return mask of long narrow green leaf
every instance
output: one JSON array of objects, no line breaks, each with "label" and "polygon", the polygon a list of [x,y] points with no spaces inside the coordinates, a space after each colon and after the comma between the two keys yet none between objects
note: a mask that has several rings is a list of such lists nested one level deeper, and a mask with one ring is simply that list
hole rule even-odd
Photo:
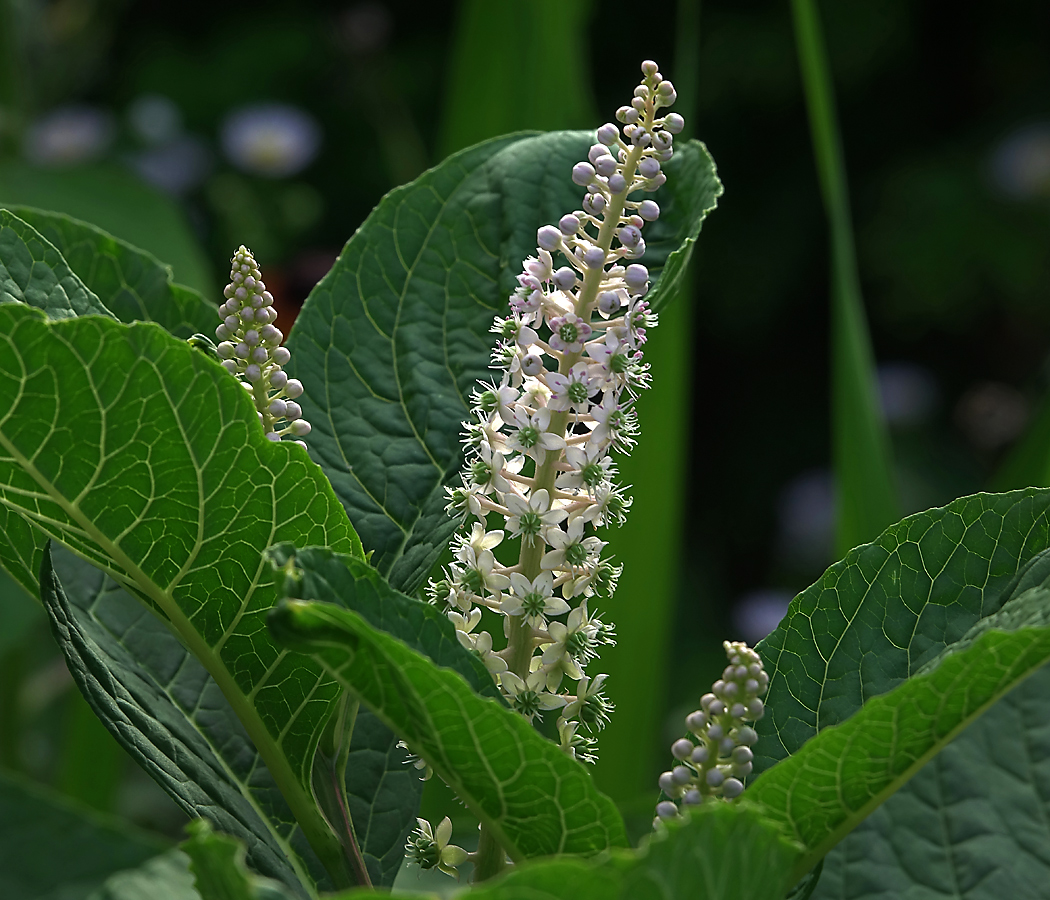
[{"label": "long narrow green leaf", "polygon": [[983,619],[897,688],[871,699],[844,723],[823,729],[801,749],[763,774],[748,791],[748,798],[797,837],[808,850],[798,863],[797,876],[804,874],[867,815],[890,796],[959,733],[1004,694],[1050,660],[1050,556],[1045,552],[1035,560],[1002,608]]},{"label": "long narrow green leaf", "polygon": [[836,545],[839,555],[862,543],[873,539],[882,529],[901,517],[893,473],[890,440],[879,410],[875,379],[873,354],[861,296],[841,140],[835,113],[833,89],[815,0],[792,0],[795,31],[818,174],[830,228],[831,273],[832,437],[836,493]]},{"label": "long narrow green leaf", "polygon": [[62,213],[48,212],[28,207],[15,207],[10,211],[36,230],[59,251],[71,269],[117,318],[124,322],[155,321],[177,337],[187,338],[197,332],[211,334],[220,320],[217,307],[193,289],[174,283],[171,268],[152,255],[89,224]]},{"label": "long narrow green leaf", "polygon": [[[440,140],[442,156],[499,135],[527,129],[548,131],[583,127],[595,121],[596,116],[586,63],[587,21],[591,3],[587,0],[532,0],[526,3],[493,3],[486,0],[460,0]],[[530,49],[527,53],[506,52],[509,38]]]},{"label": "long narrow green leaf", "polygon": [[279,640],[305,652],[310,652],[425,759],[498,839],[515,861],[558,853],[591,854],[627,843],[623,823],[611,800],[598,792],[582,764],[566,756],[556,745],[539,735],[528,721],[496,701],[477,695],[459,673],[440,667],[400,641],[374,628],[357,612],[325,603],[285,600],[270,614],[270,627]]},{"label": "long narrow green leaf", "polygon": [[[535,253],[536,229],[581,205],[582,190],[567,177],[594,139],[591,133],[563,132],[539,136],[517,135],[497,139],[456,154],[409,185],[391,192],[351,239],[333,268],[311,293],[288,340],[293,359],[289,370],[306,386],[301,404],[312,428],[310,451],[324,468],[379,569],[396,588],[412,594],[425,579],[456,525],[445,513],[445,488],[460,468],[460,433],[477,380],[489,378],[492,317],[504,312],[523,258]],[[692,141],[679,148],[665,168],[668,180],[656,197],[665,213],[647,229],[646,265],[656,277],[664,266],[679,273],[706,213],[714,207],[720,186],[704,146]],[[651,293],[656,304],[665,290],[657,280]]]},{"label": "long narrow green leaf", "polygon": [[266,441],[247,393],[220,366],[153,324],[124,325],[98,316],[49,322],[37,311],[16,303],[0,306],[0,387],[10,404],[0,419],[0,502],[27,517],[38,529],[66,544],[142,598],[163,616],[212,675],[248,732],[315,850],[338,881],[350,882],[341,850],[313,803],[310,788],[313,751],[340,690],[313,662],[282,651],[268,639],[262,620],[275,599],[274,579],[261,551],[274,541],[315,542],[362,555],[360,543],[324,476],[297,446]]}]

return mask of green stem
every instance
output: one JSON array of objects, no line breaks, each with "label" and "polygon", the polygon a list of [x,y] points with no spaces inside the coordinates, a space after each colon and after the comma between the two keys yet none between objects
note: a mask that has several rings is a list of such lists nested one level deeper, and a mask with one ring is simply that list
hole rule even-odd
[{"label": "green stem", "polygon": [[835,113],[832,84],[815,0],[792,0],[795,31],[817,170],[830,228],[832,306],[832,436],[836,491],[836,546],[840,556],[857,544],[873,539],[884,527],[899,519],[901,514],[893,476],[890,440],[878,407],[874,373],[874,358],[861,295],[841,139]]}]

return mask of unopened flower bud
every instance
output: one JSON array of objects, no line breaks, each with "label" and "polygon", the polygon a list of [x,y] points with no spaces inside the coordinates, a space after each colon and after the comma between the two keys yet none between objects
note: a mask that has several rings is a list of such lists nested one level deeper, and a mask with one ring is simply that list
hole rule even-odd
[{"label": "unopened flower bud", "polygon": [[617,166],[616,160],[610,155],[606,155],[596,160],[595,167],[597,174],[604,177],[610,177],[616,172]]},{"label": "unopened flower bud", "polygon": [[644,157],[639,164],[639,173],[645,178],[650,179],[655,177],[660,171],[660,164],[654,157]]},{"label": "unopened flower bud", "polygon": [[595,170],[593,166],[586,162],[579,162],[572,168],[572,178],[573,182],[579,185],[584,186],[588,185],[595,175]]},{"label": "unopened flower bud", "polygon": [[589,268],[594,269],[601,268],[605,262],[605,252],[599,247],[590,247],[583,253],[583,262]]},{"label": "unopened flower bud", "polygon": [[284,347],[278,347],[273,352],[273,360],[279,365],[284,366],[290,359],[290,352]]},{"label": "unopened flower bud", "polygon": [[632,264],[627,267],[624,276],[625,281],[629,289],[638,289],[644,286],[648,281],[648,271],[646,267],[640,264]]},{"label": "unopened flower bud", "polygon": [[723,782],[722,787],[722,795],[727,799],[734,799],[740,796],[744,789],[743,783],[736,778],[730,777]]},{"label": "unopened flower bud", "polygon": [[296,398],[302,395],[304,389],[302,383],[297,379],[290,379],[286,385],[286,392],[290,398]]},{"label": "unopened flower bud", "polygon": [[668,113],[664,118],[664,128],[672,134],[678,134],[684,129],[684,120],[682,116],[676,113]]},{"label": "unopened flower bud", "polygon": [[600,294],[598,300],[598,308],[600,312],[608,316],[615,314],[620,308],[620,297],[615,291],[607,291]]},{"label": "unopened flower bud", "polygon": [[657,815],[662,819],[668,819],[676,817],[678,814],[678,807],[673,801],[661,801],[656,808]]},{"label": "unopened flower bud", "polygon": [[607,146],[611,146],[616,144],[619,136],[619,130],[615,124],[611,123],[604,123],[597,131],[597,137],[598,141]]},{"label": "unopened flower bud", "polygon": [[578,233],[580,222],[576,215],[568,214],[560,218],[558,227],[564,235],[569,236]]},{"label": "unopened flower bud", "polygon": [[614,194],[621,194],[627,187],[626,181],[622,175],[618,173],[615,173],[609,177],[609,190]]},{"label": "unopened flower bud", "polygon": [[550,251],[557,249],[560,245],[562,240],[562,236],[559,230],[553,226],[545,225],[538,229],[537,234],[537,242],[540,248]]},{"label": "unopened flower bud", "polygon": [[677,759],[684,760],[690,757],[693,751],[694,747],[693,743],[686,738],[682,738],[674,742],[671,747],[672,755]]},{"label": "unopened flower bud", "polygon": [[570,267],[566,266],[560,268],[554,272],[553,277],[554,284],[559,288],[563,290],[571,290],[576,284],[578,279],[575,271]]},{"label": "unopened flower bud", "polygon": [[654,221],[658,219],[660,212],[658,204],[651,200],[643,200],[638,209],[639,214],[645,221]]}]

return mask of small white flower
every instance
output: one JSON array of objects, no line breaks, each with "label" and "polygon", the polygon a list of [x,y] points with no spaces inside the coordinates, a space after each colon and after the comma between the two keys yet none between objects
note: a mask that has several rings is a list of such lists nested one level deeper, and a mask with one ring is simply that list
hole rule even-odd
[{"label": "small white flower", "polygon": [[568,314],[551,319],[549,326],[552,332],[549,342],[550,346],[561,353],[578,353],[583,349],[583,345],[589,338],[592,332],[591,326],[573,312]]},{"label": "small white flower", "polygon": [[569,521],[567,530],[552,529],[548,532],[547,541],[553,549],[544,554],[540,564],[544,570],[565,569],[572,571],[595,562],[601,549],[606,543],[593,536],[583,537],[584,521],[579,515]]},{"label": "small white flower", "polygon": [[549,432],[551,411],[545,408],[541,408],[531,415],[526,408],[519,405],[514,412],[513,422],[507,423],[517,427],[506,439],[506,446],[510,450],[531,456],[539,466],[545,462],[547,451],[561,451],[565,446],[565,439],[559,435]]},{"label": "small white flower", "polygon": [[511,593],[503,598],[500,609],[505,615],[522,616],[531,627],[542,629],[547,626],[546,616],[561,615],[571,608],[561,597],[553,595],[553,575],[549,572],[542,572],[532,581],[517,572],[510,575]]},{"label": "small white flower", "polygon": [[569,699],[564,708],[563,716],[568,719],[578,719],[588,731],[600,730],[609,720],[609,715],[612,711],[614,705],[600,692],[608,676],[603,673],[592,679],[585,675],[578,683],[576,696]]},{"label": "small white flower", "polygon": [[542,670],[534,671],[524,680],[514,673],[509,671],[500,674],[500,686],[509,704],[520,713],[531,721],[539,713],[545,710],[561,708],[566,702],[565,698],[545,691],[544,687],[546,676]]},{"label": "small white flower", "polygon": [[619,398],[612,392],[606,392],[600,404],[592,408],[590,412],[597,424],[592,432],[588,443],[600,448],[605,448],[618,439],[625,429],[626,421],[626,414],[619,402]]},{"label": "small white flower", "polygon": [[602,447],[589,443],[583,447],[567,447],[564,460],[573,468],[557,477],[555,486],[565,489],[582,489],[592,494],[615,473],[615,464]]},{"label": "small white flower", "polygon": [[590,403],[590,399],[596,394],[599,388],[599,381],[592,376],[587,363],[582,361],[575,364],[566,375],[552,373],[547,375],[547,383],[552,393],[548,408],[560,411],[574,409],[580,412],[586,411]]},{"label": "small white flower", "polygon": [[549,493],[543,488],[532,494],[527,501],[514,493],[508,492],[505,497],[507,508],[512,514],[507,521],[507,528],[516,536],[520,534],[526,544],[531,544],[538,540],[545,543],[548,531],[566,518],[565,510],[550,508]]}]

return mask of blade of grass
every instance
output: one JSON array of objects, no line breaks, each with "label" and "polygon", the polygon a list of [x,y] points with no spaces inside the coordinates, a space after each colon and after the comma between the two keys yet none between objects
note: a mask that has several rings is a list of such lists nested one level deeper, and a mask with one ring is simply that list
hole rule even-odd
[{"label": "blade of grass", "polygon": [[[491,137],[524,129],[553,130],[589,127],[597,123],[586,64],[587,26],[591,0],[532,0],[522,3],[494,3],[489,0],[461,0],[452,55],[440,145],[443,156]],[[509,46],[527,48],[526,52],[513,52]]]},{"label": "blade of grass", "polygon": [[836,117],[833,91],[816,0],[791,0],[798,53],[820,187],[829,222],[831,263],[832,453],[836,485],[836,552],[839,557],[852,547],[871,540],[902,516],[893,476],[890,440],[878,408],[871,343],[861,296],[841,138]]}]

